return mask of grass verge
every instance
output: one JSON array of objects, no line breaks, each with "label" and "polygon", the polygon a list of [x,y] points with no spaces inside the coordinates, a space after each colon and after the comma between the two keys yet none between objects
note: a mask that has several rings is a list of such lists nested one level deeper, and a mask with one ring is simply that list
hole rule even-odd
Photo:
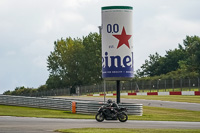
[{"label": "grass verge", "polygon": [[[156,107],[150,107],[144,106],[143,109],[143,116],[137,116],[129,115],[129,120],[136,120],[163,121],[200,121],[200,111],[192,111],[176,109],[171,109]],[[34,117],[53,118],[60,118],[79,119],[94,119],[95,116],[94,115],[74,114],[73,114],[69,111],[65,111],[46,109],[42,109],[25,107],[9,106],[4,105],[0,105],[0,116],[9,116],[28,117]]]},{"label": "grass verge", "polygon": [[[198,88],[181,88],[183,89],[179,88],[173,88],[175,89],[171,88],[167,88],[169,89],[158,89],[160,90],[156,89],[143,89],[145,90],[141,89],[139,91],[140,93],[145,92],[167,92],[182,91],[200,91],[200,89]],[[121,89],[121,93],[131,93],[136,91],[134,90],[127,90]],[[115,88],[112,88],[113,91],[107,90],[106,93],[116,93]],[[101,91],[103,92],[93,92],[96,94],[102,94],[105,92]]]},{"label": "grass verge", "polygon": [[92,119],[95,117],[92,115],[76,114],[72,114],[71,111],[64,111],[48,109],[34,108],[26,107],[10,106],[4,105],[0,105],[0,116],[9,116],[26,117],[33,117],[50,118],[61,118],[78,119]]},{"label": "grass verge", "polygon": [[[132,95],[134,96],[129,95],[127,96],[120,96],[121,98],[134,99],[142,99],[151,100],[155,100],[170,101],[182,102],[195,103],[200,103],[200,96],[191,96],[175,95],[165,95],[167,96],[149,95],[145,96],[141,95]],[[106,98],[116,98],[116,96],[106,96]]]},{"label": "grass verge", "polygon": [[129,129],[119,128],[115,129],[99,128],[77,128],[73,129],[67,129],[55,130],[63,133],[199,133],[200,131],[199,129]]},{"label": "grass verge", "polygon": [[191,111],[187,110],[173,109],[166,108],[154,107],[144,106],[143,109],[143,116],[135,116],[131,115],[130,114],[129,119],[138,120],[145,120],[162,121],[200,121],[200,111]]}]

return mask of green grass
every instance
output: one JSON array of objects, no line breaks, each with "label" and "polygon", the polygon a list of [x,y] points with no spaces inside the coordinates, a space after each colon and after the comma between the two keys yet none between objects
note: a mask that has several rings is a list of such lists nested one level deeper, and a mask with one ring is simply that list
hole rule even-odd
[{"label": "green grass", "polygon": [[92,119],[95,117],[91,115],[77,114],[72,114],[71,111],[64,111],[48,109],[32,108],[26,107],[10,106],[4,105],[0,105],[0,116],[10,116],[27,117],[34,117],[51,118],[61,118],[80,119]]},{"label": "green grass", "polygon": [[130,96],[121,96],[121,98],[136,99],[140,99],[155,100],[170,101],[183,102],[196,103],[200,103],[200,96],[190,96],[176,95],[172,95],[162,96],[154,95],[142,96],[136,95],[138,96],[132,96],[128,95]]},{"label": "green grass", "polygon": [[132,129],[116,128],[117,129],[110,128],[112,129],[108,128],[77,128],[73,129],[66,129],[56,130],[63,133],[200,133],[200,130],[198,129]]},{"label": "green grass", "polygon": [[144,106],[143,109],[143,116],[135,116],[131,115],[130,114],[129,119],[136,120],[143,120],[164,121],[200,121],[200,111],[191,111],[187,110],[173,109],[166,108],[154,107]]},{"label": "green grass", "polygon": [[[167,96],[149,95],[146,96],[142,95],[129,95],[127,96],[120,96],[120,98],[135,99],[142,99],[151,100],[155,100],[170,101],[183,102],[196,103],[200,103],[200,96],[196,95],[198,96],[191,96],[175,95],[165,95]],[[116,96],[106,96],[106,98],[116,98]],[[104,97],[102,96],[97,96],[100,97]]]},{"label": "green grass", "polygon": [[[175,109],[171,109],[156,107],[150,107],[144,106],[143,109],[143,116],[137,116],[129,115],[129,120],[135,120],[162,121],[200,121],[200,111],[192,111]],[[73,114],[69,111],[63,111],[47,109],[42,109],[25,107],[9,106],[4,105],[0,105],[0,116],[9,116],[28,117],[34,117],[53,118],[61,118],[80,119],[94,119],[94,114],[92,115],[77,114]]]},{"label": "green grass", "polygon": [[[141,89],[138,91],[142,93],[143,92],[166,92],[181,91],[200,91],[200,89],[198,88],[189,88],[191,89],[187,88],[181,88],[183,89],[179,88],[177,88],[171,89],[173,88],[170,88],[166,89],[158,89],[160,90],[154,89],[144,89],[146,90]],[[121,93],[132,93],[136,91],[134,90],[125,90],[121,89]],[[106,91],[107,94],[116,93],[115,89],[112,89],[115,91]],[[94,92],[94,94],[102,94],[105,92]]]},{"label": "green grass", "polygon": [[[181,91],[199,91],[199,88],[189,88],[191,89],[187,88],[181,88],[183,89],[179,88],[173,88],[175,89],[171,88],[167,88],[169,89],[158,89],[160,90],[154,89],[146,89],[144,90],[140,89],[140,92],[168,92]],[[130,92],[130,91],[129,90],[129,92]]]}]

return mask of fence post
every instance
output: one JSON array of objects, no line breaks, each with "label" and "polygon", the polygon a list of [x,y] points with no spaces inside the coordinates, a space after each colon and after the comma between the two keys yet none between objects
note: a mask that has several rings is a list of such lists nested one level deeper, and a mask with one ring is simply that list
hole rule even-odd
[{"label": "fence post", "polygon": [[174,93],[174,81],[172,77],[172,87]]},{"label": "fence post", "polygon": [[132,81],[130,81],[131,85],[130,90],[131,88],[131,94],[132,92]]},{"label": "fence post", "polygon": [[94,95],[94,89],[96,85],[94,85],[92,87],[93,93]]},{"label": "fence post", "polygon": [[180,78],[180,82],[181,92],[182,90],[182,78]]},{"label": "fence post", "polygon": [[82,95],[82,89],[81,91],[82,87],[80,85],[79,88],[79,95]]},{"label": "fence post", "polygon": [[190,92],[191,88],[190,78],[188,78],[189,82],[189,90]]},{"label": "fence post", "polygon": [[113,86],[112,84],[111,93],[113,93],[114,88],[114,84]]},{"label": "fence post", "polygon": [[200,92],[200,87],[199,80],[199,76],[198,79],[198,88]]},{"label": "fence post", "polygon": [[150,81],[150,93],[151,91],[151,79]]},{"label": "fence post", "polygon": [[97,84],[97,85],[98,95],[99,93],[99,84]]},{"label": "fence post", "polygon": [[[91,91],[93,91],[92,88],[94,87],[90,86],[88,87],[89,89],[89,94],[90,96],[93,92]],[[90,95],[90,93],[91,93],[91,94]]]},{"label": "fence post", "polygon": [[144,81],[142,81],[142,86],[141,84],[142,88],[142,92],[144,92]]},{"label": "fence post", "polygon": [[157,82],[157,92],[159,92],[159,81],[162,79],[158,79]]},{"label": "fence post", "polygon": [[87,94],[86,87],[85,85],[84,88],[85,94]]}]

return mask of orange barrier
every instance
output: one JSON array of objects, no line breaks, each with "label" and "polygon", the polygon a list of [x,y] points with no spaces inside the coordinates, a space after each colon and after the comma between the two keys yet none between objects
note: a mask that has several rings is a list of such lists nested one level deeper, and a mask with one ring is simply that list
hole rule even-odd
[{"label": "orange barrier", "polygon": [[72,101],[72,113],[76,113],[76,102],[74,101]]}]

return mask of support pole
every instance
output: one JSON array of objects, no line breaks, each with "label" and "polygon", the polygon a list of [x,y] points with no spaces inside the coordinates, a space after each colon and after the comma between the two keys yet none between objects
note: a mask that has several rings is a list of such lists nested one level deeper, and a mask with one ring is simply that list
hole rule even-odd
[{"label": "support pole", "polygon": [[106,81],[104,79],[104,103],[106,103],[105,100],[106,92],[105,94],[106,90]]},{"label": "support pole", "polygon": [[117,104],[121,103],[120,102],[120,80],[115,81],[117,82],[117,96],[116,101],[117,99]]}]

